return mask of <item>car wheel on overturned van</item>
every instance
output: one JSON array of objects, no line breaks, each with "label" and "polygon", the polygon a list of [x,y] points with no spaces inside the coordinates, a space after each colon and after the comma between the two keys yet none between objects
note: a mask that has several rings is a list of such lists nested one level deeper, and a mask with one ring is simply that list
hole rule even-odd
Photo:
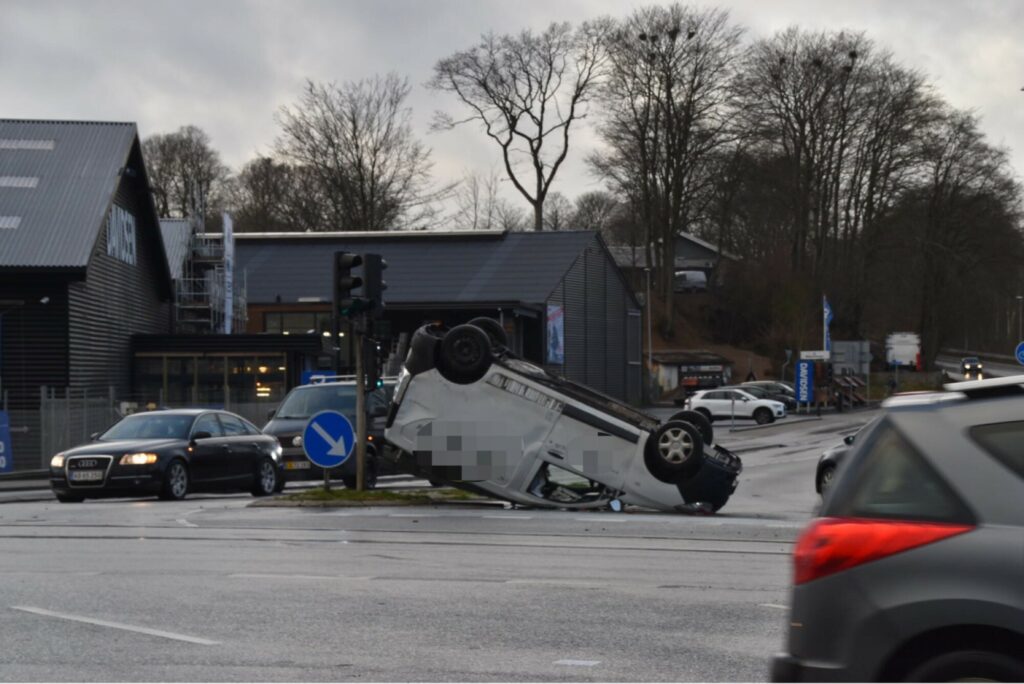
[{"label": "car wheel on overturned van", "polygon": [[486,317],[478,317],[469,321],[468,325],[472,325],[478,327],[486,333],[494,347],[508,347],[508,340],[506,332],[499,322],[492,318]]},{"label": "car wheel on overturned van", "polygon": [[709,446],[713,444],[714,433],[710,420],[703,412],[695,410],[684,410],[674,414],[668,419],[671,421],[681,421],[689,423],[695,426],[700,431],[704,444]]},{"label": "car wheel on overturned van", "polygon": [[464,324],[455,327],[448,331],[442,341],[439,350],[438,369],[444,379],[457,384],[470,384],[482,378],[490,367],[492,360],[490,339],[486,332],[474,325]]},{"label": "car wheel on overturned van", "polygon": [[703,457],[703,438],[699,429],[690,423],[676,420],[671,420],[662,424],[649,436],[645,449],[645,463],[654,477],[662,482],[676,484],[694,475],[700,468]]}]

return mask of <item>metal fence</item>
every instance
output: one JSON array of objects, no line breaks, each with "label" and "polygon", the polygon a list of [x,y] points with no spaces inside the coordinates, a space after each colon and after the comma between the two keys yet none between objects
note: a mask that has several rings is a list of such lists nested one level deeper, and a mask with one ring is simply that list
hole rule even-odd
[{"label": "metal fence", "polygon": [[87,441],[93,433],[103,431],[123,416],[120,410],[113,388],[102,394],[93,390],[73,388],[54,388],[45,386],[40,389],[39,436],[41,455],[40,467],[46,467],[52,455]]}]

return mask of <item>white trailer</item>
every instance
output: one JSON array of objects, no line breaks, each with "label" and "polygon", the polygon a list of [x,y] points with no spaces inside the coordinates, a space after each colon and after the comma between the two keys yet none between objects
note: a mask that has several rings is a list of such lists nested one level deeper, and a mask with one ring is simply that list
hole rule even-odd
[{"label": "white trailer", "polygon": [[895,332],[888,335],[886,339],[886,361],[888,366],[916,367],[921,349],[921,342],[920,337],[917,333],[909,332]]}]

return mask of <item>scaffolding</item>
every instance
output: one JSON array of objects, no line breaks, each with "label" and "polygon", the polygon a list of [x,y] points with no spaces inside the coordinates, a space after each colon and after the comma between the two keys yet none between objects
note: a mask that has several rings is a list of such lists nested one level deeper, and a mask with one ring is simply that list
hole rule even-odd
[{"label": "scaffolding", "polygon": [[[181,278],[175,283],[175,319],[177,332],[188,334],[213,334],[226,332],[226,275],[225,252],[222,238],[213,238],[199,231],[193,222],[186,259],[183,265]],[[246,319],[246,280],[244,272],[240,283],[236,278],[232,288],[232,332],[244,330]]]}]

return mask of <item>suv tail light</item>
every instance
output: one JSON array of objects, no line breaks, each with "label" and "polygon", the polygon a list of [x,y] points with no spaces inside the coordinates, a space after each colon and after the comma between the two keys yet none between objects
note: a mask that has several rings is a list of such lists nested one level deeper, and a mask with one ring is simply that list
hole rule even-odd
[{"label": "suv tail light", "polygon": [[974,529],[972,525],[876,519],[821,518],[812,522],[798,540],[794,551],[795,584],[800,584],[863,564],[964,533]]}]

